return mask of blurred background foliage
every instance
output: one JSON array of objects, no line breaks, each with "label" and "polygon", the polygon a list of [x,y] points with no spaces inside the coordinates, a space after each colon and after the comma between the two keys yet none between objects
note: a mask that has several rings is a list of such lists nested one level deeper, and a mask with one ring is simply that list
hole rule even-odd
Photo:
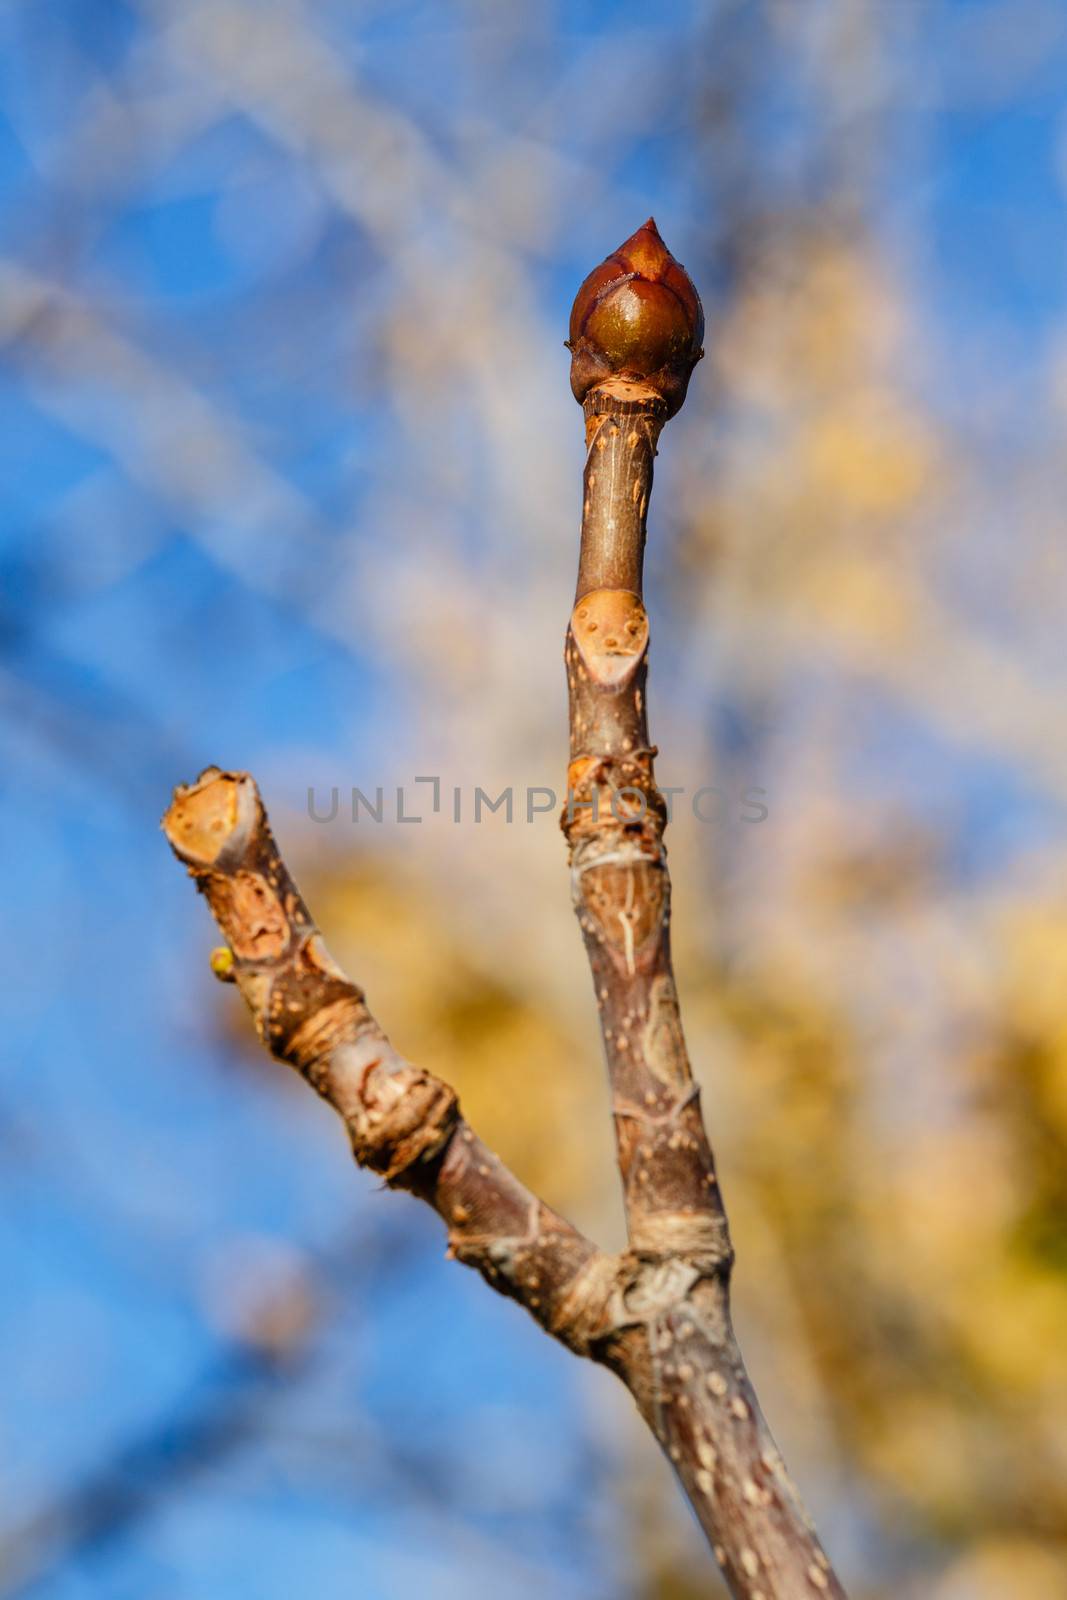
[{"label": "blurred background foliage", "polygon": [[[622,1238],[593,1014],[554,818],[451,822],[451,786],[562,785],[566,726],[560,646],[574,570],[583,437],[561,346],[571,295],[587,270],[651,212],[706,299],[708,356],[661,448],[650,544],[654,725],[663,782],[725,791],[714,826],[680,802],[671,837],[680,990],[738,1246],[737,1323],[776,1432],[856,1599],[1058,1600],[1067,1593],[1067,790],[1063,426],[1067,392],[1067,11],[1054,0],[742,0],[496,5],[486,0],[6,0],[0,7],[0,388],[5,1070],[0,1091],[3,1209],[2,1593],[47,1599],[475,1595],[673,1599],[721,1592],[669,1476],[610,1377],[575,1362],[443,1256],[435,1219],[352,1171],[339,1130],[299,1084],[261,1058],[235,1000],[208,976],[209,928],[154,828],[169,788],[211,760],[255,770],[319,922],[401,1048],[457,1084],[474,1121],[533,1185],[611,1245]],[[346,822],[346,796],[440,774],[445,806],[418,826]],[[337,786],[338,820],[312,822],[307,797]],[[739,796],[762,788],[767,819],[747,821]]]}]

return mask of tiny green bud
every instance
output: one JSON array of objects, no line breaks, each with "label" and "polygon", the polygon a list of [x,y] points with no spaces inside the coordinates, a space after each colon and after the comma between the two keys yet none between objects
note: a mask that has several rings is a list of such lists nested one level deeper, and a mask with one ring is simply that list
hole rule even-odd
[{"label": "tiny green bud", "polygon": [[587,277],[577,294],[571,313],[569,347],[572,351],[571,386],[577,401],[582,402],[593,387],[615,377],[640,383],[658,394],[671,417],[684,401],[690,375],[700,355],[704,326],[702,306],[691,278],[665,247],[652,217]]},{"label": "tiny green bud", "polygon": [[217,979],[222,982],[235,982],[235,975],[234,968],[235,964],[233,952],[229,947],[223,946],[212,950],[210,957],[210,963],[211,969]]}]

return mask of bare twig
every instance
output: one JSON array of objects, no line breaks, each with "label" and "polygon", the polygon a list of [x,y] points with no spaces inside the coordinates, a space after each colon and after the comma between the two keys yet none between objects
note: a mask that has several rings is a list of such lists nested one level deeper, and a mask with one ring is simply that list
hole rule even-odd
[{"label": "bare twig", "polygon": [[614,1268],[579,1232],[531,1195],[465,1123],[452,1088],[400,1057],[368,1010],[362,993],[333,963],[278,853],[255,783],[249,776],[209,768],[191,786],[178,789],[163,823],[169,842],[205,894],[229,946],[212,958],[216,974],[236,982],[251,1011],[260,1037],[276,1057],[295,1067],[343,1118],[358,1162],[433,1205],[448,1226],[451,1254],[479,1270],[494,1287],[520,1301],[548,1331],[582,1354],[603,1317]]},{"label": "bare twig", "polygon": [[399,1057],[368,1010],[362,992],[333,964],[280,857],[252,778],[211,768],[176,794],[163,823],[169,841],[206,896],[228,944],[212,958],[217,976],[237,982],[270,1052],[295,1068],[342,1115],[357,1161],[433,1205],[448,1226],[450,1252],[523,1306],[557,1339],[619,1374],[676,1470],[738,1600],[804,1600],[845,1595],[801,1507],[757,1404],[733,1335],[729,1312],[730,1239],[680,1025],[668,943],[669,886],[662,840],[666,808],[655,783],[644,706],[648,624],[641,597],[642,555],[656,441],[664,423],[681,406],[704,328],[699,299],[650,222],[586,280],[572,316],[572,385],[585,408],[589,446],[578,591],[566,647],[571,713],[570,793],[564,824],[570,846],[575,896],[601,1009],[631,1247],[618,1257],[607,1256],[524,1188],[463,1120],[452,1088]]},{"label": "bare twig", "polygon": [[577,596],[566,639],[571,739],[565,831],[570,848],[573,894],[597,991],[631,1250],[640,1261],[657,1264],[676,1293],[649,1318],[652,1384],[645,1415],[670,1456],[735,1595],[776,1600],[819,1593],[843,1594],[788,1479],[749,1382],[731,1329],[728,1285],[734,1255],[681,1027],[669,945],[670,886],[663,840],[667,809],[655,782],[645,699],[649,629],[642,598],[642,562],[656,443],[664,423],[683,403],[692,368],[702,353],[703,316],[693,283],[667,251],[651,219],[584,282],[575,303],[571,324],[572,386],[585,411],[588,447]]}]

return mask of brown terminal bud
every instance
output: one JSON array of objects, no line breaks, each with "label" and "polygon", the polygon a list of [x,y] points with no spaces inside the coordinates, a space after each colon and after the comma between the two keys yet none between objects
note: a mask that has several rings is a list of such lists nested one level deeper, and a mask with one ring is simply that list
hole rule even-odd
[{"label": "brown terminal bud", "polygon": [[665,403],[667,416],[673,415],[683,403],[692,369],[701,356],[704,325],[702,306],[691,278],[668,250],[652,217],[587,277],[578,292],[571,313],[568,347],[572,352],[571,387],[580,404],[592,389],[610,379],[628,380],[650,389]]}]

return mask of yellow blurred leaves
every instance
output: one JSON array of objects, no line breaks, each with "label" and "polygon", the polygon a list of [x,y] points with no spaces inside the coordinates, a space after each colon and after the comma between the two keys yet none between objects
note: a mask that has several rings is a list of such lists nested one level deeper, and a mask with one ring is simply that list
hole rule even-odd
[{"label": "yellow blurred leaves", "polygon": [[1017,1026],[1054,1038],[1067,1037],[1067,877],[1054,900],[1030,898],[1010,903],[1005,909],[1000,923],[998,945],[1006,1001]]},{"label": "yellow blurred leaves", "polygon": [[1020,1190],[1011,1168],[1011,1147],[1005,1131],[988,1118],[966,1117],[923,1130],[912,1130],[905,1145],[895,1147],[886,1167],[877,1202],[887,1246],[892,1243],[898,1253],[896,1273],[903,1285],[935,1291],[942,1308],[957,1284],[968,1294],[971,1273],[987,1264],[997,1236],[1012,1225],[1018,1213]]},{"label": "yellow blurred leaves", "polygon": [[476,964],[469,946],[456,943],[448,905],[432,898],[425,880],[412,887],[398,864],[379,849],[373,865],[351,858],[340,875],[308,888],[338,960],[360,980],[375,1013],[400,1051],[453,1084],[477,1132],[542,1196],[561,1209],[590,1197],[591,1168],[584,1131],[594,1124],[608,1141],[608,1128],[598,1061],[575,1061],[577,1047],[560,1020],[523,982],[523,973],[490,971]]},{"label": "yellow blurred leaves", "polygon": [[841,403],[814,416],[795,447],[806,462],[811,494],[834,500],[841,511],[866,516],[891,515],[909,507],[922,491],[931,468],[931,450],[927,433],[885,390],[856,388],[841,397]]},{"label": "yellow blurred leaves", "polygon": [[982,1540],[953,1564],[930,1592],[930,1600],[1062,1600],[1067,1588],[1067,1548],[1043,1545],[1022,1539],[990,1537]]},{"label": "yellow blurred leaves", "polygon": [[841,234],[804,235],[798,232],[791,240],[789,255],[769,259],[744,283],[716,340],[715,361],[722,376],[743,402],[773,411],[793,410],[798,394],[809,404],[830,399],[885,365],[902,336],[903,317],[899,300],[859,241],[854,245]]},{"label": "yellow blurred leaves", "polygon": [[896,1391],[881,1411],[876,1425],[870,1428],[865,1451],[872,1470],[898,1494],[921,1499],[929,1515],[946,1530],[966,1515],[967,1497],[972,1488],[976,1464],[975,1451],[983,1442],[968,1411],[940,1393],[935,1385],[927,1383],[907,1391]]},{"label": "yellow blurred leaves", "polygon": [[[998,1389],[1002,1402],[1010,1407],[1012,1399],[1039,1398],[1053,1386],[1062,1393],[1067,1391],[1067,1277],[1044,1272],[1032,1263],[1006,1259],[995,1246],[985,1273],[968,1282],[965,1296],[956,1294],[955,1317],[963,1344],[978,1370]],[[1061,1483],[1057,1491],[1062,1496],[1065,1488]]]},{"label": "yellow blurred leaves", "polygon": [[820,238],[791,246],[789,271],[760,271],[740,293],[713,335],[713,357],[725,404],[737,419],[728,475],[709,483],[701,514],[738,553],[762,593],[780,591],[790,603],[801,586],[838,627],[872,629],[891,644],[905,625],[904,603],[894,600],[902,522],[939,486],[942,465],[931,425],[899,389],[891,359],[904,336],[901,301],[864,249],[842,239]]},{"label": "yellow blurred leaves", "polygon": [[805,573],[799,574],[800,584],[793,597],[793,606],[804,609],[808,619],[822,622],[836,633],[859,640],[869,649],[874,645],[889,646],[903,644],[908,637],[911,620],[911,611],[898,574],[893,572],[888,562],[878,557],[850,551],[838,555],[831,561],[811,564]]}]

